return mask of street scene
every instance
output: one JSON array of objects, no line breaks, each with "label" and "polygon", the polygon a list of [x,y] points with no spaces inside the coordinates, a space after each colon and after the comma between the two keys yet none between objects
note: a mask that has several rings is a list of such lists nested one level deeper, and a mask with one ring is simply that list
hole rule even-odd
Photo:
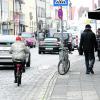
[{"label": "street scene", "polygon": [[100,73],[100,66],[99,68],[100,63],[96,56],[96,62],[94,68],[95,73],[93,76],[92,74],[90,75],[85,74],[85,70],[84,57],[79,55],[76,49],[73,53],[69,55],[71,66],[69,72],[65,75],[59,75],[57,70],[57,66],[59,59],[59,58],[58,54],[52,54],[46,53],[48,54],[43,54],[39,55],[37,51],[37,48],[33,49],[35,48],[31,49],[32,56],[31,60],[31,64],[30,68],[27,68],[25,73],[23,73],[22,78],[22,83],[20,87],[17,87],[16,83],[13,83],[14,79],[14,76],[13,69],[8,70],[4,68],[1,70],[0,71],[0,99],[5,100],[16,100],[20,99],[21,100],[91,100],[99,100],[100,92],[100,88],[99,84],[100,80],[99,78],[100,76],[99,71]]},{"label": "street scene", "polygon": [[100,0],[41,0],[0,0],[0,100],[100,100],[100,42]]}]

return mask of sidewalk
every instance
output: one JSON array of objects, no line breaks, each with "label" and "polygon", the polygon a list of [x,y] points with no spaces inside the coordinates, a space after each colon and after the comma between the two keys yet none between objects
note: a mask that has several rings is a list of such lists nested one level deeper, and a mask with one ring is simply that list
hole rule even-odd
[{"label": "sidewalk", "polygon": [[49,87],[43,99],[44,100],[100,100],[100,63],[96,57],[96,59],[94,67],[94,71],[95,73],[94,75],[90,74],[89,75],[85,74],[85,70],[84,57],[83,60],[76,62],[73,64],[71,64],[71,67],[69,72],[65,75],[58,75],[58,73],[55,77],[55,78],[51,84],[49,84]]}]

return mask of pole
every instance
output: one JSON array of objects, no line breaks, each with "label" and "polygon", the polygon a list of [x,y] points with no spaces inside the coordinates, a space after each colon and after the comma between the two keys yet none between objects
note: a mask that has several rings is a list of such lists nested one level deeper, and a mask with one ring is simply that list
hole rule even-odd
[{"label": "pole", "polygon": [[[60,18],[61,20],[61,44],[62,52],[62,56],[64,56],[64,52],[63,49],[64,51],[64,46],[63,41],[64,43],[63,34],[63,11],[61,6],[62,13],[62,17]],[[62,59],[62,64],[64,65],[64,59]],[[63,67],[64,67],[65,66],[63,66]]]},{"label": "pole", "polygon": [[[63,40],[64,42],[63,37],[63,15],[61,19],[60,17],[61,21],[61,45],[62,49],[64,49]],[[61,9],[62,10],[62,6]],[[62,11],[62,12],[63,12],[64,11]]]},{"label": "pole", "polygon": [[19,33],[21,33],[21,21],[20,23],[21,17],[22,10],[21,7],[21,1],[19,1],[20,10],[19,15]]},{"label": "pole", "polygon": [[36,31],[37,37],[37,41],[39,41],[39,35],[38,22],[38,15],[37,6],[38,8],[37,4],[37,0],[35,0],[36,13]]},{"label": "pole", "polygon": [[14,0],[13,1],[13,22],[14,34],[15,36],[15,18],[14,20],[15,14],[15,4]]},{"label": "pole", "polygon": [[36,10],[36,29],[38,32],[38,20],[37,9],[37,0],[35,0]]},{"label": "pole", "polygon": [[45,29],[46,27],[46,0],[45,1]]},{"label": "pole", "polygon": [[2,35],[2,0],[0,0],[1,8],[1,21],[0,25],[1,23],[0,28],[1,28],[0,32]]}]

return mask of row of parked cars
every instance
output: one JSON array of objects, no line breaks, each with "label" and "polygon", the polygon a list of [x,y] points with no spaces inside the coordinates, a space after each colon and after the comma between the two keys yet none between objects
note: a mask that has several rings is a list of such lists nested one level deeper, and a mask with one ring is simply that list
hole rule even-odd
[{"label": "row of parked cars", "polygon": [[[52,37],[48,37],[43,39],[39,41],[39,45],[38,52],[39,54],[47,52],[58,52],[58,54],[61,47],[61,42],[62,34],[59,32],[55,32],[57,33],[54,33]],[[68,45],[70,45],[72,49],[72,52],[75,48],[78,49],[79,39],[78,35],[75,33],[73,33],[69,31],[66,32],[63,32],[63,38],[64,42],[63,40],[64,47],[68,47]]]}]

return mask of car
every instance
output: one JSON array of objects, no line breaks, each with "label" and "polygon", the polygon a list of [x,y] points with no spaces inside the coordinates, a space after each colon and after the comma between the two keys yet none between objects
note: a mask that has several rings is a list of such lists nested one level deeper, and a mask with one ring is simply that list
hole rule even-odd
[{"label": "car", "polygon": [[[0,65],[13,65],[12,56],[9,52],[10,49],[12,44],[16,41],[16,36],[18,35],[0,35]],[[30,59],[31,55],[29,52],[26,56],[26,67],[30,67]]]},{"label": "car", "polygon": [[36,47],[36,41],[35,34],[34,34],[30,32],[23,32],[22,31],[21,36],[25,42],[26,45],[32,48],[32,47]]},{"label": "car", "polygon": [[74,48],[74,46],[72,36],[72,34],[68,32],[63,32],[63,34],[62,36],[61,32],[56,32],[58,33],[54,33],[53,37],[55,37],[59,39],[60,41],[62,38],[63,35],[63,40],[64,47],[72,46],[71,47],[73,52]]},{"label": "car", "polygon": [[56,52],[54,53],[58,52],[59,54],[59,50],[61,46],[61,41],[54,37],[47,37],[49,38],[45,38],[44,41],[40,41],[39,44],[38,52],[40,55],[43,51],[43,53],[48,52],[52,52],[52,53]]}]

